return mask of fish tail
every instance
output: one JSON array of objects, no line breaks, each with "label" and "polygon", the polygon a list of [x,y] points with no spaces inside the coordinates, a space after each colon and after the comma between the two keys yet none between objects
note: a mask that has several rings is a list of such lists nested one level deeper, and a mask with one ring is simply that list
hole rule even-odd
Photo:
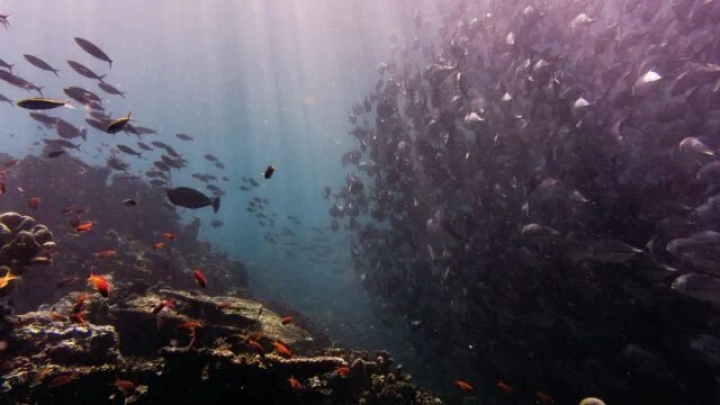
[{"label": "fish tail", "polygon": [[54,69],[56,70],[53,70],[53,72],[56,76],[57,77],[59,78],[59,74],[57,73],[61,70]]},{"label": "fish tail", "polygon": [[98,79],[101,83],[105,83],[103,79],[108,75],[106,74],[104,75],[100,75],[99,74]]},{"label": "fish tail", "polygon": [[[83,140],[83,141],[87,141],[87,137],[86,139],[87,134],[87,130],[86,128],[82,128],[80,131],[81,136]],[[79,150],[79,146],[78,144],[78,148]]]},{"label": "fish tail", "polygon": [[212,205],[215,213],[219,210],[220,206],[220,197],[218,197],[213,201]]},{"label": "fish tail", "polygon": [[113,60],[111,59],[108,60],[109,66],[110,71],[112,68],[112,66]]}]

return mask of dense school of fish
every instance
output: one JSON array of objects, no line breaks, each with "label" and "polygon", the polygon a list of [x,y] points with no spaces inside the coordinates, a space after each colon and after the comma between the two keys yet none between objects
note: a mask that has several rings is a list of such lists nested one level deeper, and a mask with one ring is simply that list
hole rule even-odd
[{"label": "dense school of fish", "polygon": [[695,0],[655,2],[637,0],[477,2],[456,0],[439,8],[440,28],[416,13],[407,45],[395,39],[390,59],[380,65],[376,88],[351,110],[349,120],[358,146],[341,156],[349,171],[343,186],[323,190],[334,231],[344,224],[352,233],[352,259],[367,288],[375,293],[382,307],[405,318],[408,326],[431,342],[417,341],[415,349],[465,380],[455,382],[461,390],[472,391],[475,384],[490,386],[498,378],[499,395],[534,395],[539,404],[572,403],[585,392],[600,395],[610,403],[716,403],[720,389],[720,172],[720,23],[720,2]]}]

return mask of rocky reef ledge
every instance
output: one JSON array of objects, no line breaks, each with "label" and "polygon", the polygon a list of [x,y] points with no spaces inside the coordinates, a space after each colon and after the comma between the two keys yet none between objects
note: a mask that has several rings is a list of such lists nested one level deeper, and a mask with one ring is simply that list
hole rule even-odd
[{"label": "rocky reef ledge", "polygon": [[49,404],[72,403],[113,404],[234,404],[243,403],[268,404],[442,404],[440,400],[413,386],[411,377],[384,352],[370,353],[326,347],[326,339],[311,334],[302,322],[285,318],[252,300],[234,297],[213,297],[176,290],[163,289],[115,303],[96,295],[72,293],[53,306],[21,315],[12,315],[7,307],[0,308],[0,404]]}]

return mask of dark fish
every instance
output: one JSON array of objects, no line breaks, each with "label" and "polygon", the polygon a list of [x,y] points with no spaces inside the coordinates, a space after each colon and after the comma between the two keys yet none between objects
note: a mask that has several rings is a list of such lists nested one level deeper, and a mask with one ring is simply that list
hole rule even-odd
[{"label": "dark fish", "polygon": [[211,226],[214,228],[217,228],[223,226],[223,221],[219,220],[214,220],[211,222]]},{"label": "dark fish", "polygon": [[195,139],[191,136],[183,133],[178,133],[174,135],[179,139],[189,141]]},{"label": "dark fish", "polygon": [[54,126],[57,121],[57,118],[45,115],[46,114],[31,112],[33,113],[29,113],[30,117],[39,122],[47,126]]},{"label": "dark fish", "polygon": [[142,126],[136,126],[135,128],[140,135],[152,134],[156,134],[158,132],[157,131],[151,128],[146,127]]},{"label": "dark fish", "polygon": [[275,170],[275,167],[271,165],[269,165],[266,169],[264,173],[264,178],[266,179],[270,179],[272,176]]},{"label": "dark fish", "polygon": [[135,156],[141,157],[141,153],[140,153],[129,147],[125,145],[119,144],[115,146],[118,148],[117,149],[124,153]]},{"label": "dark fish", "polygon": [[151,144],[157,147],[163,148],[166,149],[168,148],[168,145],[160,141],[152,141]]},{"label": "dark fish", "polygon": [[152,148],[146,144],[142,142],[137,142],[138,147],[146,151],[152,151]]},{"label": "dark fish", "polygon": [[110,70],[112,68],[112,64],[113,60],[97,46],[89,41],[79,37],[75,37],[75,42],[84,50],[89,54],[96,58],[109,63]]},{"label": "dark fish", "polygon": [[58,74],[59,70],[55,69],[47,63],[41,59],[35,56],[28,54],[23,54],[24,58],[31,64],[37,67],[42,70],[53,72],[58,78],[59,76]]},{"label": "dark fish", "polygon": [[205,159],[211,162],[216,162],[219,160],[214,155],[210,154],[207,154],[203,156]]},{"label": "dark fish", "polygon": [[13,102],[5,96],[1,94],[0,95],[0,102],[7,102],[12,106],[14,106]]},{"label": "dark fish", "polygon": [[43,142],[47,145],[63,148],[71,148],[78,149],[80,145],[76,145],[71,142],[64,139],[43,139]]},{"label": "dark fish", "polygon": [[85,128],[79,129],[73,125],[63,119],[57,118],[56,121],[55,128],[58,135],[62,138],[69,139],[73,139],[79,137],[86,141],[86,134],[87,132]]},{"label": "dark fish", "polygon": [[259,185],[259,183],[253,179],[251,178],[249,178],[248,181],[253,187],[258,187]]},{"label": "dark fish", "polygon": [[94,101],[95,102],[100,103],[101,101],[100,97],[96,94],[86,89],[75,86],[64,88],[65,94],[82,104],[87,105]]},{"label": "dark fish", "polygon": [[160,161],[154,161],[153,163],[155,167],[162,171],[170,171],[170,166],[165,163],[166,162]]},{"label": "dark fish", "polygon": [[119,171],[125,171],[125,172],[129,169],[129,165],[115,157],[110,157],[107,161],[108,166],[113,169]]},{"label": "dark fish", "polygon": [[15,66],[15,64],[9,64],[3,60],[1,58],[0,60],[0,68],[2,68],[12,71],[13,66]]},{"label": "dark fish", "polygon": [[85,122],[92,127],[100,131],[105,132],[106,132],[108,125],[110,122],[109,120],[105,121],[103,121],[87,118],[89,119],[85,119]]},{"label": "dark fish", "polygon": [[212,205],[214,212],[217,212],[220,206],[220,201],[219,197],[214,199],[210,198],[201,192],[191,188],[185,187],[178,187],[176,188],[166,190],[166,194],[171,203],[177,206],[194,209],[200,208]]},{"label": "dark fish", "polygon": [[107,114],[103,112],[99,111],[90,111],[89,114],[92,118],[97,120],[100,121],[109,121],[111,117]]},{"label": "dark fish", "polygon": [[66,152],[63,150],[58,150],[56,151],[52,151],[48,153],[47,153],[46,157],[51,158],[55,158],[60,156],[64,154]]},{"label": "dark fish", "polygon": [[67,103],[70,101],[64,101],[46,98],[38,97],[18,101],[17,104],[20,107],[33,110],[46,110],[60,107],[75,108],[71,105]]},{"label": "dark fish", "polygon": [[118,95],[124,98],[125,93],[119,90],[111,85],[101,81],[101,82],[98,83],[98,87],[105,91],[105,92],[109,94]]},{"label": "dark fish", "polygon": [[225,168],[224,164],[220,162],[216,162],[215,164],[216,168],[223,170],[225,169]]},{"label": "dark fish", "polygon": [[128,123],[127,123],[124,128],[124,132],[138,136],[140,135],[140,134],[132,124]]},{"label": "dark fish", "polygon": [[150,184],[154,186],[164,186],[166,183],[164,181],[157,179],[153,179],[149,181]]},{"label": "dark fish", "polygon": [[113,120],[107,125],[106,132],[112,134],[118,133],[124,129],[131,119],[131,113],[129,112],[127,116],[118,118]]},{"label": "dark fish", "polygon": [[67,62],[71,68],[79,74],[87,78],[98,80],[102,82],[105,75],[99,75],[90,69],[83,65],[79,63],[72,60],[68,60]]},{"label": "dark fish", "polygon": [[16,87],[29,91],[33,90],[37,91],[42,97],[42,88],[24,79],[19,77],[8,71],[4,70],[0,70],[0,79]]},{"label": "dark fish", "polygon": [[138,203],[136,200],[132,199],[126,199],[122,201],[121,204],[122,205],[126,207],[135,207],[139,204]]}]

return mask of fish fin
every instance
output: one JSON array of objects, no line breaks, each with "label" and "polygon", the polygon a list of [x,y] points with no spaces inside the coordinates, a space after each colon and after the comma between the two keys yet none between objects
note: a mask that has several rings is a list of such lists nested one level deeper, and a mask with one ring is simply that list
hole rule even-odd
[{"label": "fish fin", "polygon": [[212,205],[215,213],[219,210],[220,206],[220,197],[218,197],[213,201]]},{"label": "fish fin", "polygon": [[[76,107],[69,102],[72,100],[66,100],[63,106],[70,109],[76,109]],[[85,139],[84,135],[83,138],[84,139]]]}]

